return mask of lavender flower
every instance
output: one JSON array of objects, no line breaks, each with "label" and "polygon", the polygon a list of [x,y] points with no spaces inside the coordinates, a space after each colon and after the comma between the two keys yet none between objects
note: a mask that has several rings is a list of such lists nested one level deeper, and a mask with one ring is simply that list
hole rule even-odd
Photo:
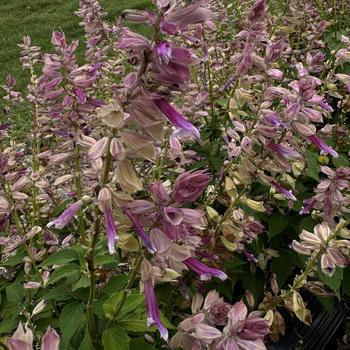
[{"label": "lavender flower", "polygon": [[113,217],[112,212],[112,196],[111,191],[105,187],[100,190],[98,197],[99,205],[100,209],[103,213],[104,217],[104,222],[106,230],[108,243],[108,248],[111,255],[115,253],[115,242],[118,238],[116,228]]},{"label": "lavender flower", "polygon": [[147,318],[147,326],[149,327],[155,324],[159,331],[162,338],[166,341],[168,340],[168,331],[161,321],[160,318],[160,314],[158,305],[154,289],[154,286],[152,270],[152,266],[148,260],[143,260],[141,267],[141,278],[143,286],[145,297],[146,308]]},{"label": "lavender flower", "polygon": [[171,56],[172,56],[172,50],[171,46],[168,42],[164,41],[160,42],[156,45],[155,50],[156,53],[159,57],[160,61],[165,63],[168,64],[169,64]]},{"label": "lavender flower", "polygon": [[48,228],[52,226],[53,226],[58,229],[62,229],[69,223],[70,223],[79,210],[84,204],[84,200],[86,201],[85,197],[83,201],[83,199],[76,202],[72,204],[66,209],[63,212],[59,217],[52,221],[47,224]]},{"label": "lavender flower", "polygon": [[191,257],[183,261],[185,265],[193,271],[200,275],[201,280],[207,280],[211,278],[212,277],[216,277],[222,280],[223,280],[227,279],[227,275],[222,271],[215,268],[209,267],[198,260],[195,260],[197,259]]},{"label": "lavender flower", "polygon": [[115,249],[115,242],[117,239],[116,227],[114,222],[112,213],[110,208],[109,207],[105,207],[103,212],[104,216],[104,220],[105,226],[107,233],[108,246],[109,252],[111,255],[115,254],[116,250]]},{"label": "lavender flower", "polygon": [[179,135],[183,137],[193,137],[200,140],[200,135],[199,130],[195,127],[188,121],[176,110],[163,98],[161,99],[154,99],[153,102],[161,111],[171,122],[177,129],[174,135]]},{"label": "lavender flower", "polygon": [[273,180],[272,179],[271,184],[275,189],[281,193],[288,199],[293,201],[297,201],[297,198],[296,198],[291,190],[288,190],[275,181]]},{"label": "lavender flower", "polygon": [[155,253],[157,251],[156,250],[151,241],[147,233],[145,232],[140,223],[137,219],[130,211],[126,210],[125,211],[125,212],[128,217],[133,224],[133,225],[143,244],[151,253]]},{"label": "lavender flower", "polygon": [[282,144],[276,144],[271,142],[265,147],[267,147],[275,152],[279,155],[284,158],[296,158],[300,157],[300,154],[291,148],[290,146]]},{"label": "lavender flower", "polygon": [[308,137],[309,140],[318,147],[321,151],[321,153],[328,154],[336,158],[338,157],[338,153],[330,146],[329,146],[321,139],[316,135],[312,135]]}]

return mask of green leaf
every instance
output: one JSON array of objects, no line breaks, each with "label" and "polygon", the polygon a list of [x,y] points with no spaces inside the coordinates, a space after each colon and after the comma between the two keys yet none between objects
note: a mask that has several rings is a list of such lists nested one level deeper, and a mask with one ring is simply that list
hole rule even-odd
[{"label": "green leaf", "polygon": [[338,297],[339,297],[339,289],[341,285],[343,277],[343,269],[339,267],[336,267],[334,274],[330,277],[322,272],[322,271],[319,265],[317,271],[318,275],[323,283],[324,283],[331,289],[335,292]]},{"label": "green leaf", "polygon": [[1,262],[1,265],[5,267],[5,266],[12,267],[17,265],[23,263],[23,259],[26,255],[27,254],[23,250],[19,248],[16,254],[17,255],[12,256],[5,262]]},{"label": "green leaf", "polygon": [[304,217],[300,222],[299,226],[299,230],[300,232],[305,229],[306,230],[310,232],[313,232],[314,227],[316,224],[315,220],[313,220],[311,216],[306,216],[308,217]]},{"label": "green leaf", "polygon": [[153,327],[147,327],[147,324],[146,319],[142,320],[140,320],[133,318],[135,319],[124,319],[120,321],[118,321],[118,326],[119,326],[125,330],[133,332],[144,332],[149,331],[147,332],[152,332],[156,331],[156,329],[153,325]]},{"label": "green leaf", "polygon": [[156,348],[152,345],[146,342],[144,338],[135,338],[130,340],[130,350],[156,350]]},{"label": "green leaf", "polygon": [[283,287],[288,278],[292,272],[294,267],[300,265],[300,262],[297,253],[290,250],[285,250],[287,251],[282,250],[284,251],[279,251],[279,257],[273,258],[272,259],[272,270],[277,276],[278,283],[280,287]]},{"label": "green leaf", "polygon": [[262,294],[264,289],[265,277],[264,273],[259,269],[257,269],[254,274],[250,272],[242,275],[241,280],[244,288],[250,290],[252,293],[256,301],[259,300]]},{"label": "green leaf", "polygon": [[6,288],[6,294],[7,300],[11,303],[21,303],[23,300],[25,295],[25,291],[21,283],[17,282],[14,282]]},{"label": "green leaf", "polygon": [[84,274],[82,274],[78,282],[73,286],[72,291],[74,291],[81,288],[86,288],[90,286],[90,282],[89,277]]},{"label": "green leaf", "polygon": [[116,258],[110,255],[99,255],[95,257],[95,264],[98,265],[104,265],[113,263],[117,263]]},{"label": "green leaf", "polygon": [[79,259],[79,254],[74,250],[75,249],[69,248],[67,249],[61,250],[50,256],[45,260],[43,261],[41,265],[45,266],[58,265],[63,265]]},{"label": "green leaf", "polygon": [[319,176],[320,169],[320,166],[317,160],[318,154],[310,151],[309,149],[306,153],[306,158],[308,166],[305,174],[319,182],[320,179]]},{"label": "green leaf", "polygon": [[279,234],[284,231],[284,230],[288,225],[288,217],[285,216],[280,213],[274,213],[271,217],[269,221],[269,239],[271,239]]},{"label": "green leaf", "polygon": [[316,296],[318,300],[322,305],[326,311],[327,311],[330,316],[333,314],[335,303],[334,297],[324,297]]},{"label": "green leaf", "polygon": [[336,168],[347,167],[349,166],[349,161],[348,157],[347,157],[343,155],[340,155],[336,158],[332,158],[333,164],[334,164]]},{"label": "green leaf", "polygon": [[127,315],[133,312],[141,306],[143,310],[144,306],[144,294],[132,294],[127,297],[125,302],[120,312],[117,316],[117,319],[121,319],[121,320]]},{"label": "green leaf", "polygon": [[63,278],[69,277],[77,273],[80,273],[80,266],[76,264],[68,264],[54,271],[51,276],[48,283],[49,285],[52,284],[56,283],[58,281]]},{"label": "green leaf", "polygon": [[18,318],[13,318],[15,319],[6,319],[2,321],[1,320],[0,329],[0,334],[10,333],[13,330],[18,326],[19,320]]},{"label": "green leaf", "polygon": [[120,291],[114,294],[105,301],[103,305],[103,310],[107,318],[112,319],[114,314],[114,311],[120,303],[122,301],[123,291]]},{"label": "green leaf", "polygon": [[344,268],[343,274],[343,278],[342,285],[343,291],[346,295],[350,296],[350,266],[348,266]]},{"label": "green leaf", "polygon": [[40,299],[49,300],[53,300],[58,301],[65,300],[70,298],[70,294],[69,293],[70,291],[67,286],[60,286],[52,289],[43,291],[45,293],[40,293]]},{"label": "green leaf", "polygon": [[117,326],[112,326],[112,327],[104,331],[102,335],[102,339],[104,350],[129,350],[129,342],[130,340],[126,332],[121,328]]},{"label": "green leaf", "polygon": [[61,346],[60,349],[63,350],[67,349],[70,340],[75,333],[78,329],[80,325],[80,322],[83,316],[84,310],[84,304],[77,302],[73,302],[66,305],[62,310],[59,321],[61,334],[62,334]]},{"label": "green leaf", "polygon": [[84,334],[84,337],[81,344],[79,348],[79,350],[93,350],[95,349],[92,343],[88,326],[86,326]]},{"label": "green leaf", "polygon": [[106,286],[104,290],[104,293],[111,295],[118,291],[122,290],[124,288],[128,281],[129,277],[128,275],[118,275],[120,276],[115,276],[111,277]]}]

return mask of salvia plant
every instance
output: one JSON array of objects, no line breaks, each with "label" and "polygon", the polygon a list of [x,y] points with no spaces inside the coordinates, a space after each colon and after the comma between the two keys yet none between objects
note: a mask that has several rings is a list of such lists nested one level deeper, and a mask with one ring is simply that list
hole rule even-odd
[{"label": "salvia plant", "polygon": [[[0,126],[0,256],[1,262],[0,303],[0,347],[7,350],[106,349],[262,350],[285,334],[286,319],[311,325],[313,317],[304,298],[307,290],[330,305],[350,292],[350,165],[349,161],[350,61],[350,41],[347,31],[349,4],[342,0],[332,7],[325,1],[288,0],[282,3],[264,0],[231,2],[203,0],[189,4],[183,1],[154,0],[151,10],[125,10],[113,24],[104,20],[105,13],[97,0],[80,0],[79,17],[85,33],[85,58],[77,57],[78,41],[68,42],[63,31],[52,31],[52,52],[44,53],[28,35],[20,43],[22,67],[30,77],[26,91],[16,92],[16,78],[8,75],[2,86],[6,120]],[[26,139],[14,138],[10,118],[18,112],[18,106],[25,106],[31,127]],[[131,30],[129,24],[145,27],[146,36]]]}]

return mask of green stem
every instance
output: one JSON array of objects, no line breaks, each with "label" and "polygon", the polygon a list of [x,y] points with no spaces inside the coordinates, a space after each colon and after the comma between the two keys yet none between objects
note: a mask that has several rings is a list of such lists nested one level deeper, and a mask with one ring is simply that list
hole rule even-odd
[{"label": "green stem", "polygon": [[317,254],[310,258],[303,273],[295,279],[293,285],[289,290],[282,294],[281,295],[278,300],[280,302],[284,300],[288,300],[293,294],[293,292],[301,288],[306,280],[308,275],[309,275],[317,265],[322,255],[326,252],[328,245],[337,235],[339,231],[350,223],[350,220],[348,220],[343,223],[340,228],[330,235],[324,244],[318,252]]},{"label": "green stem", "polygon": [[108,323],[112,323],[114,319],[118,316],[119,313],[122,309],[126,300],[127,296],[131,290],[137,276],[139,269],[141,265],[142,259],[141,251],[139,251],[136,257],[135,263],[132,274],[123,292],[122,297],[120,302],[114,311],[112,315],[111,321]]},{"label": "green stem", "polygon": [[[9,187],[9,185],[5,179],[3,179],[3,184],[4,182],[3,189],[10,206],[11,209],[12,207],[12,217],[15,223],[17,230],[22,237],[25,235],[25,231],[20,220],[17,210],[15,208],[15,204],[12,198],[11,191]],[[34,257],[31,251],[31,249],[27,242],[24,242],[23,245],[30,260],[38,280],[39,281],[43,284],[44,282],[40,272],[36,264],[35,258]]]},{"label": "green stem", "polygon": [[[96,208],[96,218],[94,228],[94,232],[89,250],[86,257],[89,272],[90,276],[90,283],[89,298],[87,304],[87,309],[89,329],[92,339],[96,340],[97,329],[96,325],[96,321],[94,313],[92,306],[96,295],[96,276],[95,271],[94,256],[95,250],[99,237],[100,233],[101,223],[102,223],[100,213],[98,208]],[[112,159],[112,155],[110,149],[111,142],[115,134],[115,130],[113,129],[112,134],[108,139],[108,143],[107,148],[108,152],[104,162],[104,169],[101,181],[101,187],[105,186],[108,181],[109,175]]]},{"label": "green stem", "polygon": [[1,341],[0,340],[0,345],[3,349],[4,350],[10,350],[6,344],[5,344]]},{"label": "green stem", "polygon": [[[40,165],[38,155],[40,152],[40,141],[39,137],[38,112],[38,106],[34,101],[32,109],[33,108],[32,116],[33,114],[33,129],[32,152],[32,166],[33,174],[38,175]],[[38,193],[38,189],[34,182],[32,189],[33,213],[32,222],[32,226],[38,225],[40,221],[40,204],[37,200]],[[36,84],[35,80],[36,78],[34,71],[34,67],[31,65],[30,72],[31,76],[30,80],[32,85],[35,86]]]},{"label": "green stem", "polygon": [[216,237],[222,225],[226,220],[231,213],[232,211],[239,202],[242,197],[245,193],[245,188],[242,189],[242,190],[237,196],[231,203],[229,207],[226,210],[224,214],[216,226],[214,233],[214,237]]},{"label": "green stem", "polygon": [[[76,182],[77,198],[79,200],[81,200],[82,196],[81,166],[80,148],[79,144],[75,141],[75,178]],[[86,241],[86,231],[82,209],[79,209],[78,213],[79,225],[83,244],[85,245]]]}]

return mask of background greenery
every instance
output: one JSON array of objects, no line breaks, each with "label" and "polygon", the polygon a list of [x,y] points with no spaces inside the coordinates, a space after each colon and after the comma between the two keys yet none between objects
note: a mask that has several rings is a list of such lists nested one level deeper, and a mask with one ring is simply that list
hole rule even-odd
[{"label": "background greenery", "polygon": [[[80,18],[73,13],[79,8],[79,0],[0,0],[0,84],[2,84],[7,74],[11,74],[16,77],[17,81],[16,91],[23,91],[28,81],[28,72],[22,70],[19,59],[20,55],[20,48],[16,45],[22,42],[23,36],[28,35],[32,38],[32,45],[36,45],[41,47],[43,52],[52,52],[51,37],[52,30],[61,30],[65,32],[68,41],[75,39],[79,39],[78,58],[83,59],[84,35],[83,28],[79,26]],[[125,9],[129,8],[138,9],[143,9],[151,5],[151,0],[100,0],[100,4],[108,14],[105,19],[111,22]],[[26,116],[26,108],[24,104],[11,119],[15,126],[16,132],[20,135],[27,130],[29,126],[29,122]],[[4,119],[4,115],[0,111],[0,122]],[[0,107],[4,106],[1,100],[0,102]]]}]

